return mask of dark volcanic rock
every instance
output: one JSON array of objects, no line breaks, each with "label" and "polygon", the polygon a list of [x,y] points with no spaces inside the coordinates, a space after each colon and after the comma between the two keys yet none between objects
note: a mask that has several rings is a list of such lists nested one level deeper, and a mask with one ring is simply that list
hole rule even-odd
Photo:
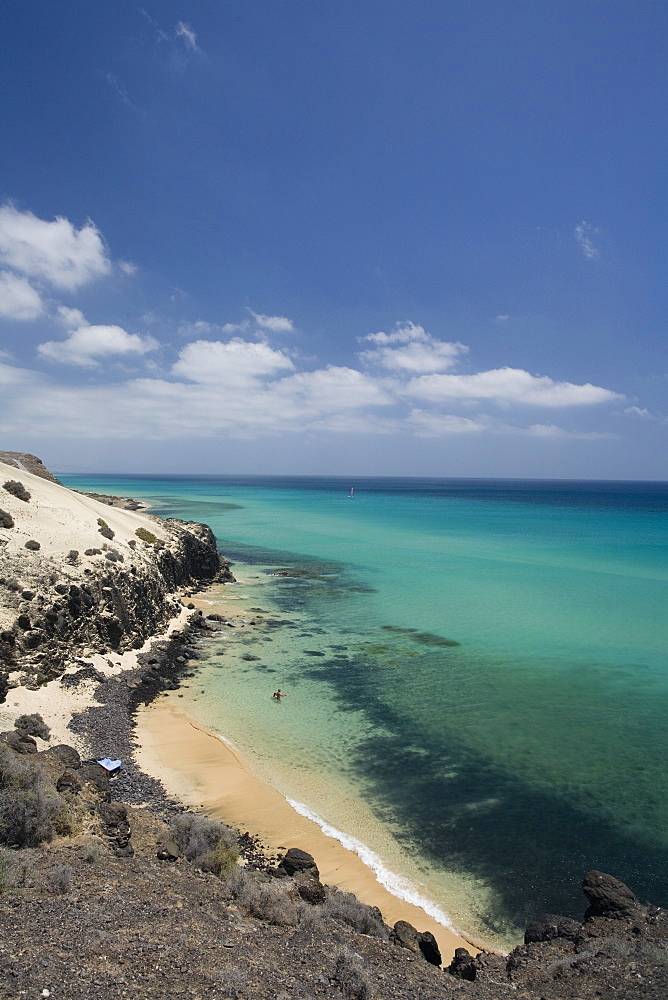
[{"label": "dark volcanic rock", "polygon": [[61,744],[51,747],[44,752],[44,756],[56,757],[67,769],[78,769],[81,765],[81,761],[80,756],[76,749],[68,745]]},{"label": "dark volcanic rock", "polygon": [[435,966],[440,966],[442,960],[440,951],[435,938],[432,933],[428,932],[423,932],[418,935],[418,942],[419,948],[426,961]]},{"label": "dark volcanic rock", "polygon": [[118,802],[103,802],[98,805],[97,810],[104,827],[105,834],[113,841],[115,853],[119,856],[129,857],[134,853],[130,843],[131,830],[126,807]]},{"label": "dark volcanic rock", "polygon": [[554,940],[560,938],[575,940],[581,931],[581,924],[577,921],[570,918],[551,914],[543,914],[528,925],[525,932],[525,944]]},{"label": "dark volcanic rock", "polygon": [[476,980],[477,971],[476,962],[469,952],[466,948],[457,948],[454,957],[447,970],[451,975],[463,980],[472,981]]},{"label": "dark volcanic rock", "polygon": [[585,914],[585,920],[595,917],[606,917],[619,918],[631,916],[639,909],[640,905],[639,901],[632,891],[623,883],[612,876],[592,869],[587,873],[583,881],[583,891],[589,902],[589,907]]},{"label": "dark volcanic rock", "polygon": [[174,862],[176,861],[182,856],[176,843],[173,840],[169,839],[162,841],[157,852],[157,856],[159,860]]},{"label": "dark volcanic rock", "polygon": [[291,876],[303,873],[306,873],[316,880],[319,880],[319,872],[315,860],[312,855],[298,848],[290,848],[280,860],[277,871],[281,874]]},{"label": "dark volcanic rock", "polygon": [[25,471],[51,482],[61,485],[55,476],[47,469],[39,458],[29,453],[24,453],[9,451],[0,451],[0,461],[15,468]]},{"label": "dark volcanic rock", "polygon": [[419,952],[418,932],[414,926],[407,921],[399,920],[394,925],[392,939],[401,946],[415,952]]},{"label": "dark volcanic rock", "polygon": [[300,897],[306,902],[312,905],[320,905],[324,903],[327,897],[327,892],[325,886],[317,879],[312,877],[307,873],[300,873],[295,876],[295,885]]},{"label": "dark volcanic rock", "polygon": [[56,788],[59,793],[65,792],[76,793],[80,791],[82,787],[82,783],[76,771],[67,768],[56,782]]},{"label": "dark volcanic rock", "polygon": [[97,790],[107,801],[111,795],[111,789],[109,775],[101,766],[95,763],[84,763],[79,770],[79,775],[82,781],[87,781],[94,785]]},{"label": "dark volcanic rock", "polygon": [[22,754],[30,754],[37,753],[37,744],[35,740],[26,733],[16,730],[9,732],[0,733],[0,739],[9,746],[16,752]]}]

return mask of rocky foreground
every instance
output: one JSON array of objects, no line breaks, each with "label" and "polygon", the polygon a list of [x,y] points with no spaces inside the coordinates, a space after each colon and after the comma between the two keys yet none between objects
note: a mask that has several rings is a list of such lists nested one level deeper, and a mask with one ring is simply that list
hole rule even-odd
[{"label": "rocky foreground", "polygon": [[[7,729],[0,736],[0,998],[51,997],[73,1000],[162,997],[297,998],[335,997],[393,1000],[452,998],[665,998],[668,994],[668,919],[661,909],[639,902],[628,887],[601,872],[588,872],[582,885],[588,907],[583,921],[552,915],[539,916],[527,929],[525,943],[503,958],[493,954],[440,956],[432,938],[403,922],[387,928],[379,912],[320,882],[316,859],[296,850],[269,857],[251,835],[188,813],[134,763],[133,709],[191,675],[209,639],[226,622],[187,611],[179,599],[187,588],[231,576],[206,526],[158,521],[133,508],[75,494],[27,466],[26,455],[9,464],[0,465],[0,720]],[[95,761],[111,752],[124,764],[112,777]],[[52,709],[63,702],[65,714]]]}]

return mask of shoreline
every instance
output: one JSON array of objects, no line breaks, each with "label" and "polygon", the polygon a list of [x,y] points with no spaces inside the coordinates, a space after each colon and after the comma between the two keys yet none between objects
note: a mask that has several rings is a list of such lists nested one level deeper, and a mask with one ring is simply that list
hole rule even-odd
[{"label": "shoreline", "polygon": [[[450,959],[457,948],[501,954],[498,948],[430,915],[425,906],[432,906],[447,921],[448,915],[437,902],[421,894],[419,887],[385,864],[370,848],[339,830],[335,830],[303,804],[291,800],[254,772],[248,761],[232,742],[197,720],[177,701],[178,691],[160,692],[148,705],[138,705],[134,713],[136,745],[134,757],[139,769],[162,784],[169,797],[182,802],[189,808],[203,811],[238,830],[259,838],[270,854],[280,853],[280,849],[299,847],[315,857],[323,882],[352,893],[362,902],[380,908],[385,922],[391,925],[405,919],[419,930],[431,932],[438,942],[444,961]],[[243,619],[248,613],[238,605],[239,598],[222,594],[211,600],[211,587],[190,594],[190,603],[204,614],[220,614],[225,618]],[[378,870],[418,899],[410,902],[379,881]]]},{"label": "shoreline", "polygon": [[[210,612],[213,619],[246,618],[235,597],[209,600],[211,582],[202,577],[180,586],[168,586],[164,607],[171,611],[151,634],[144,633],[140,645],[132,623],[126,626],[122,648],[110,648],[107,641],[92,649],[70,647],[64,669],[37,684],[27,684],[19,669],[11,677],[7,699],[0,709],[0,723],[11,728],[18,715],[38,713],[51,728],[53,740],[73,745],[86,756],[124,759],[115,798],[153,810],[203,809],[242,832],[261,837],[270,852],[298,845],[315,857],[324,882],[356,895],[365,904],[378,907],[389,924],[404,919],[422,932],[431,931],[448,961],[457,947],[484,948],[428,914],[425,909],[394,894],[376,878],[379,872],[418,897],[419,889],[391,871],[366,846],[329,827],[300,803],[293,803],[256,775],[233,747],[174,708],[167,692],[176,690],[187,676],[197,676],[199,639],[220,629],[220,624],[203,616]],[[139,501],[81,494],[22,472],[33,496],[29,507],[14,503],[15,513],[30,517],[43,547],[49,549],[54,566],[70,557],[69,578],[81,576],[79,553],[68,550],[73,543],[83,548],[89,541],[83,531],[98,533],[99,524],[107,528],[107,521],[98,516],[101,505],[113,527],[107,537],[114,537],[128,560],[143,565],[144,553],[130,547],[137,522]],[[25,601],[41,607],[50,597],[25,589]],[[84,566],[89,581],[103,575],[108,566]],[[110,615],[104,601],[90,628]],[[178,769],[172,765],[175,741],[180,742]],[[446,922],[448,916],[433,902],[434,912]],[[226,782],[226,794],[220,795],[221,774]],[[71,589],[78,594],[81,588],[72,582]]]},{"label": "shoreline", "polygon": [[135,711],[136,760],[141,770],[161,783],[169,796],[176,798],[192,809],[199,810],[243,832],[249,830],[272,853],[296,846],[313,855],[319,868],[322,882],[352,893],[362,902],[380,908],[385,922],[391,925],[405,919],[420,931],[430,931],[436,939],[446,965],[457,948],[493,950],[438,922],[421,907],[397,896],[379,882],[373,869],[352,850],[327,833],[312,819],[302,814],[279,792],[252,772],[236,747],[194,720],[174,702],[174,695],[166,693],[148,705],[140,707]]}]

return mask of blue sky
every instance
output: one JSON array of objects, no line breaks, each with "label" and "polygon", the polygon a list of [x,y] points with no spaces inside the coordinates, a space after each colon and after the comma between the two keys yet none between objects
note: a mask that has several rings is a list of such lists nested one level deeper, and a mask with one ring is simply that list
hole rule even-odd
[{"label": "blue sky", "polygon": [[668,7],[653,0],[466,0],[271,0],[54,3],[50,0],[8,0],[3,6],[1,79],[5,101],[0,139],[0,418],[3,448],[33,451],[59,471],[299,473],[667,479],[668,427],[666,345],[666,50]]}]

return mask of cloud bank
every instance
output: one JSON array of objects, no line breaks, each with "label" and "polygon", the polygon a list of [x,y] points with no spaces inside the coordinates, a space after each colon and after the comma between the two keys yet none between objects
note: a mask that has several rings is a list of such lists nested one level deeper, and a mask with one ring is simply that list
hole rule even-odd
[{"label": "cloud bank", "polygon": [[[54,297],[60,290],[72,294],[115,273],[133,282],[138,269],[125,261],[113,265],[103,237],[91,220],[78,228],[62,216],[48,222],[8,204],[0,207],[0,317],[26,328],[32,322],[49,331],[20,364],[5,352],[0,368],[4,407],[1,420],[6,434],[40,435],[46,426],[55,436],[127,439],[211,438],[223,435],[248,439],[286,435],[366,435],[432,438],[513,434],[548,440],[568,438],[593,439],[606,433],[573,426],[582,414],[622,401],[624,396],[606,387],[558,380],[513,366],[476,370],[470,347],[456,339],[440,339],[413,320],[358,337],[359,351],[343,364],[303,357],[295,346],[285,347],[285,335],[297,332],[292,318],[246,308],[249,315],[236,322],[222,316],[219,322],[178,318],[162,327],[161,340],[114,321],[90,323],[77,306],[59,304]],[[587,256],[591,233],[584,228],[577,236]],[[541,415],[557,412],[572,426],[562,426]],[[625,412],[638,416],[647,412],[630,405]],[[183,44],[192,44],[183,24]],[[300,344],[308,333],[300,330]]]}]

